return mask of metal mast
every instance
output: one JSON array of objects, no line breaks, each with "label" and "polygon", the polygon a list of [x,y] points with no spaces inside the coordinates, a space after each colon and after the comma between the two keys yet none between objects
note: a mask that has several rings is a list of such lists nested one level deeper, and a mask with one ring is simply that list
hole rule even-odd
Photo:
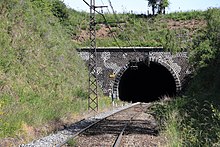
[{"label": "metal mast", "polygon": [[97,60],[96,43],[96,24],[95,15],[96,11],[95,0],[90,0],[90,29],[89,27],[90,35],[90,44],[89,61],[89,92],[88,105],[88,109],[96,112],[97,110],[98,112],[98,94],[97,87],[98,89],[97,82]]}]

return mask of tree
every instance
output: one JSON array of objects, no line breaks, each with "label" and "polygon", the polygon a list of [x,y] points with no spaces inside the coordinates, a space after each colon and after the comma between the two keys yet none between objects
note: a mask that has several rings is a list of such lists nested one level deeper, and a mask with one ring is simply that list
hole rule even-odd
[{"label": "tree", "polygon": [[167,0],[160,0],[158,4],[158,14],[165,14],[165,8],[169,6],[169,1]]},{"label": "tree", "polygon": [[165,14],[165,8],[169,6],[169,1],[167,0],[148,0],[148,6],[151,7],[152,7],[152,12],[154,16],[155,14],[156,9],[157,9],[157,13],[160,14]]},{"label": "tree", "polygon": [[148,0],[148,6],[151,7],[152,7],[152,10],[154,16],[155,14],[155,10],[157,6],[157,1],[159,0]]}]

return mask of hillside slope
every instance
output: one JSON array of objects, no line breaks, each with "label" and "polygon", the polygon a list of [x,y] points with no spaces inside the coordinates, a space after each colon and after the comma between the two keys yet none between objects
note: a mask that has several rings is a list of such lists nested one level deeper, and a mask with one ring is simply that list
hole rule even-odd
[{"label": "hillside slope", "polygon": [[195,69],[194,74],[186,90],[183,94],[184,96],[179,97],[172,101],[165,103],[160,104],[155,108],[157,114],[158,120],[160,120],[164,133],[167,137],[168,142],[168,146],[220,146],[220,100],[219,102],[220,94],[220,40],[220,9],[216,8],[212,8],[207,11],[205,15],[205,20],[207,24],[205,28],[199,31],[199,33],[193,38],[192,43],[193,43],[192,48],[190,51],[190,57],[191,63]]},{"label": "hillside slope", "polygon": [[[97,24],[97,46],[156,46],[154,47],[162,46],[169,50],[174,52],[184,50],[189,50],[191,46],[191,39],[196,36],[200,30],[206,26],[206,21],[204,20],[205,12],[201,11],[193,11],[191,12],[185,12],[173,13],[166,15],[159,15],[155,17],[148,16],[144,15],[130,14],[117,14],[117,18],[112,14],[104,14],[105,18],[104,20],[103,16],[97,15],[97,21],[104,24]],[[74,35],[73,40],[78,43],[82,46],[89,46],[88,38],[89,40],[89,28],[84,26],[79,28],[81,29]],[[83,20],[83,24],[85,24],[87,20]],[[105,19],[107,20],[105,23]]]},{"label": "hillside slope", "polygon": [[76,45],[71,39],[58,17],[54,16],[53,12],[55,0],[28,0],[24,1],[16,0],[1,0],[0,5],[0,89],[0,138],[19,136],[21,136],[32,131],[35,132],[31,126],[38,126],[51,121],[56,120],[58,123],[63,118],[69,117],[73,116],[75,112],[79,112],[87,108],[80,105],[86,105],[87,72],[84,64],[78,56],[75,49]]}]

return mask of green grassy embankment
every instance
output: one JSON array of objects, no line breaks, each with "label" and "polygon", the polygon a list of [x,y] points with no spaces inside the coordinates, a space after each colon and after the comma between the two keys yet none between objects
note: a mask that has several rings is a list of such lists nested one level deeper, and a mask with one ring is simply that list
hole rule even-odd
[{"label": "green grassy embankment", "polygon": [[[77,33],[79,24],[84,19],[83,14],[67,9],[62,2],[55,0],[29,0],[25,1],[15,0],[2,0],[0,3],[0,89],[0,137],[1,143],[5,141],[7,142],[7,138],[15,138],[15,140],[8,139],[12,143],[17,140],[22,140],[23,143],[57,129],[58,125],[63,125],[75,120],[87,110],[87,90],[88,80],[87,69],[77,53],[75,49],[79,44],[71,40],[71,36]],[[110,104],[110,100],[104,98],[100,100],[101,108]]]},{"label": "green grassy embankment", "polygon": [[[161,46],[165,47],[167,50],[175,52],[189,49],[191,45],[190,39],[195,36],[201,28],[206,26],[204,19],[204,13],[206,12],[200,11],[194,11],[190,12],[173,13],[165,15],[160,15],[156,17],[149,17],[144,15],[128,14],[117,14],[118,21],[112,14],[104,14],[108,22],[125,22],[120,24],[114,23],[110,23],[111,32],[106,25],[97,25],[97,46],[118,46],[118,44],[121,46],[157,46],[155,47]],[[88,33],[86,36],[85,30],[88,30],[88,27],[83,30],[77,34],[77,41],[81,42],[82,45],[89,45],[88,38]],[[103,17],[97,14],[97,22],[104,22]],[[117,38],[117,42],[114,40],[113,35]]]},{"label": "green grassy embankment", "polygon": [[203,29],[193,38],[192,47],[190,51],[190,56],[191,64],[194,65],[195,70],[193,78],[190,82],[184,94],[181,98],[176,98],[175,100],[157,105],[154,110],[158,115],[158,119],[161,123],[161,128],[167,138],[168,143],[167,146],[220,146],[220,101],[219,103],[220,95],[220,44],[219,40],[220,36],[220,9],[209,9],[205,14],[205,18],[207,26]]}]

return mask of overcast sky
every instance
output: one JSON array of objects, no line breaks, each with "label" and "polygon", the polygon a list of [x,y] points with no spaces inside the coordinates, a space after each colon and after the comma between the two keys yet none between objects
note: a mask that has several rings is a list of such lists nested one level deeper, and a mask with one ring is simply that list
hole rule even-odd
[{"label": "overcast sky", "polygon": [[[168,9],[166,10],[169,12],[181,11],[198,10],[205,10],[210,7],[220,7],[220,0],[168,0],[170,1],[170,5]],[[111,0],[113,6],[116,11],[121,13],[124,12],[128,12],[132,11],[135,13],[142,13],[146,14],[148,9],[147,6],[147,1],[145,0],[135,0],[137,1],[131,0]],[[64,3],[68,6],[76,10],[81,11],[87,11],[88,13],[89,9],[88,6],[82,1],[84,0],[64,0]],[[96,5],[109,5],[108,0],[96,0]],[[90,2],[90,0],[85,0],[88,2]],[[150,7],[149,10],[151,10]]]}]

